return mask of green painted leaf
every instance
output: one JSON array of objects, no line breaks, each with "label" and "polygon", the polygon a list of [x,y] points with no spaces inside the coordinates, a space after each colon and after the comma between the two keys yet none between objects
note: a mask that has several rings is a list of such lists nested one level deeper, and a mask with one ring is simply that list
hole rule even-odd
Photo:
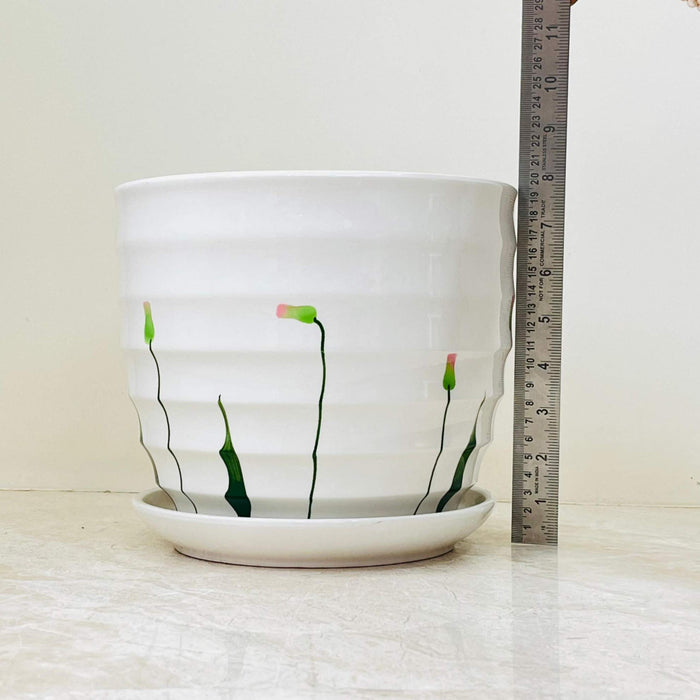
[{"label": "green painted leaf", "polygon": [[465,469],[467,463],[476,446],[476,431],[479,414],[485,400],[485,396],[478,409],[470,439],[458,462],[450,489],[444,495],[441,499],[437,507],[436,512],[442,512],[449,501],[454,495],[460,491],[462,487]]},{"label": "green painted leaf", "polygon": [[227,501],[240,517],[251,517],[251,504],[246,492],[241,465],[232,443],[227,415],[220,396],[219,395],[218,404],[224,419],[226,432],[225,441],[219,453],[227,469],[229,478],[229,485],[224,497]]}]

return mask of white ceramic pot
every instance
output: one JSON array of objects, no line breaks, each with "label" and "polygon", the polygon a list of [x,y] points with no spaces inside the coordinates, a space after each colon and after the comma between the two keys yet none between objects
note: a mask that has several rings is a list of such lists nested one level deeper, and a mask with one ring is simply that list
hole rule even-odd
[{"label": "white ceramic pot", "polygon": [[414,174],[343,172],[255,172],[172,176],[127,183],[117,189],[122,270],[123,342],[128,362],[130,393],[139,413],[143,443],[152,460],[158,484],[170,495],[178,510],[219,515],[300,518],[386,516],[451,510],[474,482],[484,447],[490,441],[494,409],[503,389],[503,365],[511,344],[512,267],[515,244],[513,221],[514,188],[501,183],[455,177]]}]

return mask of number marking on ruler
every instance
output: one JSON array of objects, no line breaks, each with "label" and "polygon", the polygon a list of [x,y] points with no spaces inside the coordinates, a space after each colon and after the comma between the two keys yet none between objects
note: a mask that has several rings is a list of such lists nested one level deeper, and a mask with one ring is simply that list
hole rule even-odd
[{"label": "number marking on ruler", "polygon": [[564,222],[570,5],[568,0],[523,0],[520,149],[516,301],[512,531],[512,542],[556,545],[558,537],[559,439]]}]

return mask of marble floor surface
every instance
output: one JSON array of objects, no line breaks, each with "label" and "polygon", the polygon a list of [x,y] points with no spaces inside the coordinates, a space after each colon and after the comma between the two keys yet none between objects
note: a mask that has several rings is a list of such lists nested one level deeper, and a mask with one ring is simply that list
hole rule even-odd
[{"label": "marble floor surface", "polygon": [[560,549],[510,545],[508,504],[497,504],[493,518],[452,553],[425,563],[349,570],[275,570],[208,563],[182,557],[148,531],[132,511],[129,494],[0,492],[0,698],[266,698],[699,698],[700,690],[700,509],[562,506]]}]

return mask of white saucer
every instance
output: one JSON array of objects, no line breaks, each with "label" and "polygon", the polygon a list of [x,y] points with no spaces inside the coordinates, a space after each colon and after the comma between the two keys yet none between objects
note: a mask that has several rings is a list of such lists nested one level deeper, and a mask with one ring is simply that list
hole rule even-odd
[{"label": "white saucer", "polygon": [[277,567],[304,567],[308,568],[351,567],[402,563],[435,557],[450,552],[456,543],[474,531],[486,521],[494,505],[494,501],[486,490],[474,487],[466,493],[457,510],[406,516],[333,519],[298,519],[244,518],[176,512],[165,494],[158,488],[135,496],[133,503],[138,514],[160,535],[173,544],[177,551],[190,557],[225,563]]}]

